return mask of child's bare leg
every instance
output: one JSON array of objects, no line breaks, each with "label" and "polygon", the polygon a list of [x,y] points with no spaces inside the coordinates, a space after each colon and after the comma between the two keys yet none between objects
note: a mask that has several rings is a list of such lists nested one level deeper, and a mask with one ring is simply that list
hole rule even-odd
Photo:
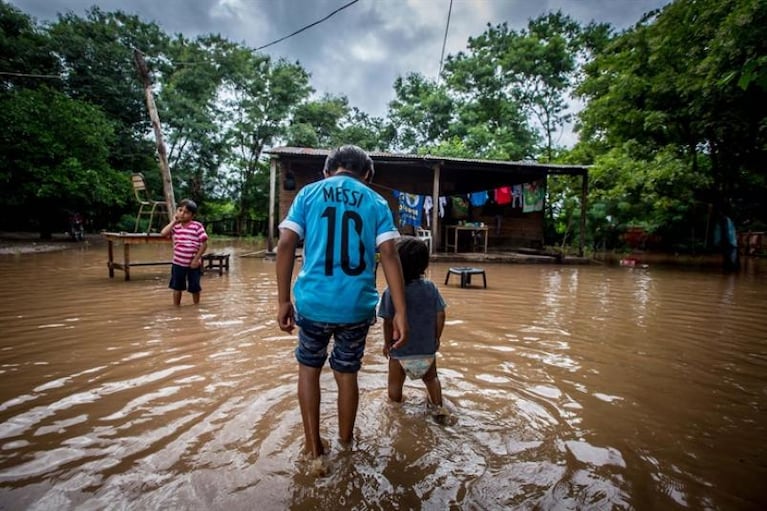
[{"label": "child's bare leg", "polygon": [[179,306],[181,302],[182,293],[183,292],[174,290],[173,293],[173,301],[174,305]]},{"label": "child's bare leg", "polygon": [[321,369],[299,364],[298,395],[305,435],[305,450],[315,458],[322,455],[324,451],[320,438],[319,426],[320,406],[320,386],[319,381]]},{"label": "child's bare leg", "polygon": [[192,293],[193,301],[194,304],[199,304],[200,300],[200,294],[199,292],[197,293]]},{"label": "child's bare leg", "polygon": [[422,380],[426,386],[430,401],[434,405],[441,407],[443,403],[442,404],[441,384],[438,377],[436,366],[436,359],[422,379]]},{"label": "child's bare leg", "polygon": [[388,395],[390,399],[395,402],[401,402],[403,395],[403,388],[406,376],[405,372],[400,363],[397,359],[389,358],[388,385]]},{"label": "child's bare leg", "polygon": [[353,431],[358,407],[359,393],[357,377],[357,373],[348,373],[333,371],[338,388],[338,403],[339,439],[345,445],[350,445],[353,438]]}]

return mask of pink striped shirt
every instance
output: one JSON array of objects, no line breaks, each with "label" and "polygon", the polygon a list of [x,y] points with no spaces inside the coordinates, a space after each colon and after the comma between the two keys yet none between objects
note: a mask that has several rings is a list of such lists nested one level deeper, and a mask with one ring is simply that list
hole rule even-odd
[{"label": "pink striped shirt", "polygon": [[172,235],[174,252],[172,262],[178,265],[188,267],[191,265],[192,260],[202,244],[208,237],[203,225],[196,220],[192,220],[185,225],[180,223],[174,225],[171,231]]}]

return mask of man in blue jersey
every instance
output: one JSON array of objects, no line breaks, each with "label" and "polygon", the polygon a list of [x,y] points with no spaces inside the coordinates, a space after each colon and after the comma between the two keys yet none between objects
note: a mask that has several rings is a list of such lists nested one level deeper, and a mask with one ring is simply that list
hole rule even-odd
[{"label": "man in blue jersey", "polygon": [[[376,249],[380,252],[380,260],[394,304],[393,324],[395,347],[405,346],[408,332],[403,274],[395,243],[399,235],[386,200],[365,184],[372,179],[374,172],[372,159],[359,147],[348,145],[332,151],[327,158],[323,172],[325,178],[302,188],[294,199],[286,217],[280,224],[280,235],[277,247],[276,270],[278,289],[278,323],[281,330],[291,333],[295,325],[300,328],[295,356],[299,364],[298,395],[304,429],[307,454],[316,459],[324,453],[319,431],[320,399],[320,373],[327,358],[330,338],[335,338],[329,360],[338,388],[339,440],[346,446],[351,445],[359,398],[357,379],[369,327],[374,322],[378,296],[375,279]],[[293,287],[295,307],[291,300],[291,283],[296,245],[300,239],[304,239],[303,262]]]}]

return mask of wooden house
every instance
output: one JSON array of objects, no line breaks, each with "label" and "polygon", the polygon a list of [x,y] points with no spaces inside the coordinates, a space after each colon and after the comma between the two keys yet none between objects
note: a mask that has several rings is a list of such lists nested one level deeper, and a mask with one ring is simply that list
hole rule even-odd
[{"label": "wooden house", "polygon": [[[528,212],[515,200],[511,203],[494,199],[494,193],[508,189],[520,190],[519,186],[534,184],[545,189],[549,175],[581,176],[580,256],[583,252],[586,198],[588,187],[588,166],[547,164],[443,157],[426,155],[412,155],[377,152],[368,152],[374,162],[375,176],[370,186],[388,200],[396,221],[399,217],[400,205],[399,192],[431,198],[432,205],[439,205],[441,199],[450,207],[453,197],[474,198],[469,194],[487,193],[488,201],[481,205],[470,206],[463,219],[449,211],[440,217],[440,207],[433,207],[424,221],[433,234],[432,250],[445,249],[446,226],[462,223],[487,226],[487,241],[491,250],[512,250],[516,248],[542,248],[544,233],[544,207]],[[304,186],[322,178],[322,170],[329,150],[297,147],[277,147],[267,151],[271,156],[270,179],[270,213],[268,250],[273,251],[276,226],[286,214],[297,192]],[[407,226],[402,231],[408,233]]]}]

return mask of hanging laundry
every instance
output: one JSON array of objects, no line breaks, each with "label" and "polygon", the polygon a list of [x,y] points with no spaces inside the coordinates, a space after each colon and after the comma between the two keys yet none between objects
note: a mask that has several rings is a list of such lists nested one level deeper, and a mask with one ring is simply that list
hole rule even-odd
[{"label": "hanging laundry", "polygon": [[[431,196],[424,196],[423,204],[423,208],[427,227],[431,227],[431,211],[433,208],[433,200]],[[438,209],[439,207],[438,216],[443,219],[445,215],[445,209],[447,202],[447,197],[438,197]]]},{"label": "hanging laundry", "polygon": [[544,188],[541,181],[536,181],[531,183],[525,183],[523,189],[524,198],[523,205],[523,212],[528,213],[528,212],[541,211],[543,210],[544,195]]},{"label": "hanging laundry", "polygon": [[421,227],[422,223],[423,205],[425,197],[414,194],[405,193],[394,190],[393,193],[399,204],[399,226],[410,225],[417,227]]},{"label": "hanging laundry", "polygon": [[479,192],[474,192],[469,195],[470,204],[475,207],[480,207],[485,205],[488,200],[489,196],[487,191],[483,191]]},{"label": "hanging laundry", "polygon": [[495,189],[494,196],[495,194],[495,202],[499,205],[505,205],[511,203],[512,198],[511,195],[511,187],[507,186]]},{"label": "hanging laundry", "polygon": [[468,218],[469,204],[466,198],[462,196],[451,196],[451,218],[458,220],[464,219]]},{"label": "hanging laundry", "polygon": [[516,207],[523,208],[523,188],[522,184],[512,185],[512,207]]}]

